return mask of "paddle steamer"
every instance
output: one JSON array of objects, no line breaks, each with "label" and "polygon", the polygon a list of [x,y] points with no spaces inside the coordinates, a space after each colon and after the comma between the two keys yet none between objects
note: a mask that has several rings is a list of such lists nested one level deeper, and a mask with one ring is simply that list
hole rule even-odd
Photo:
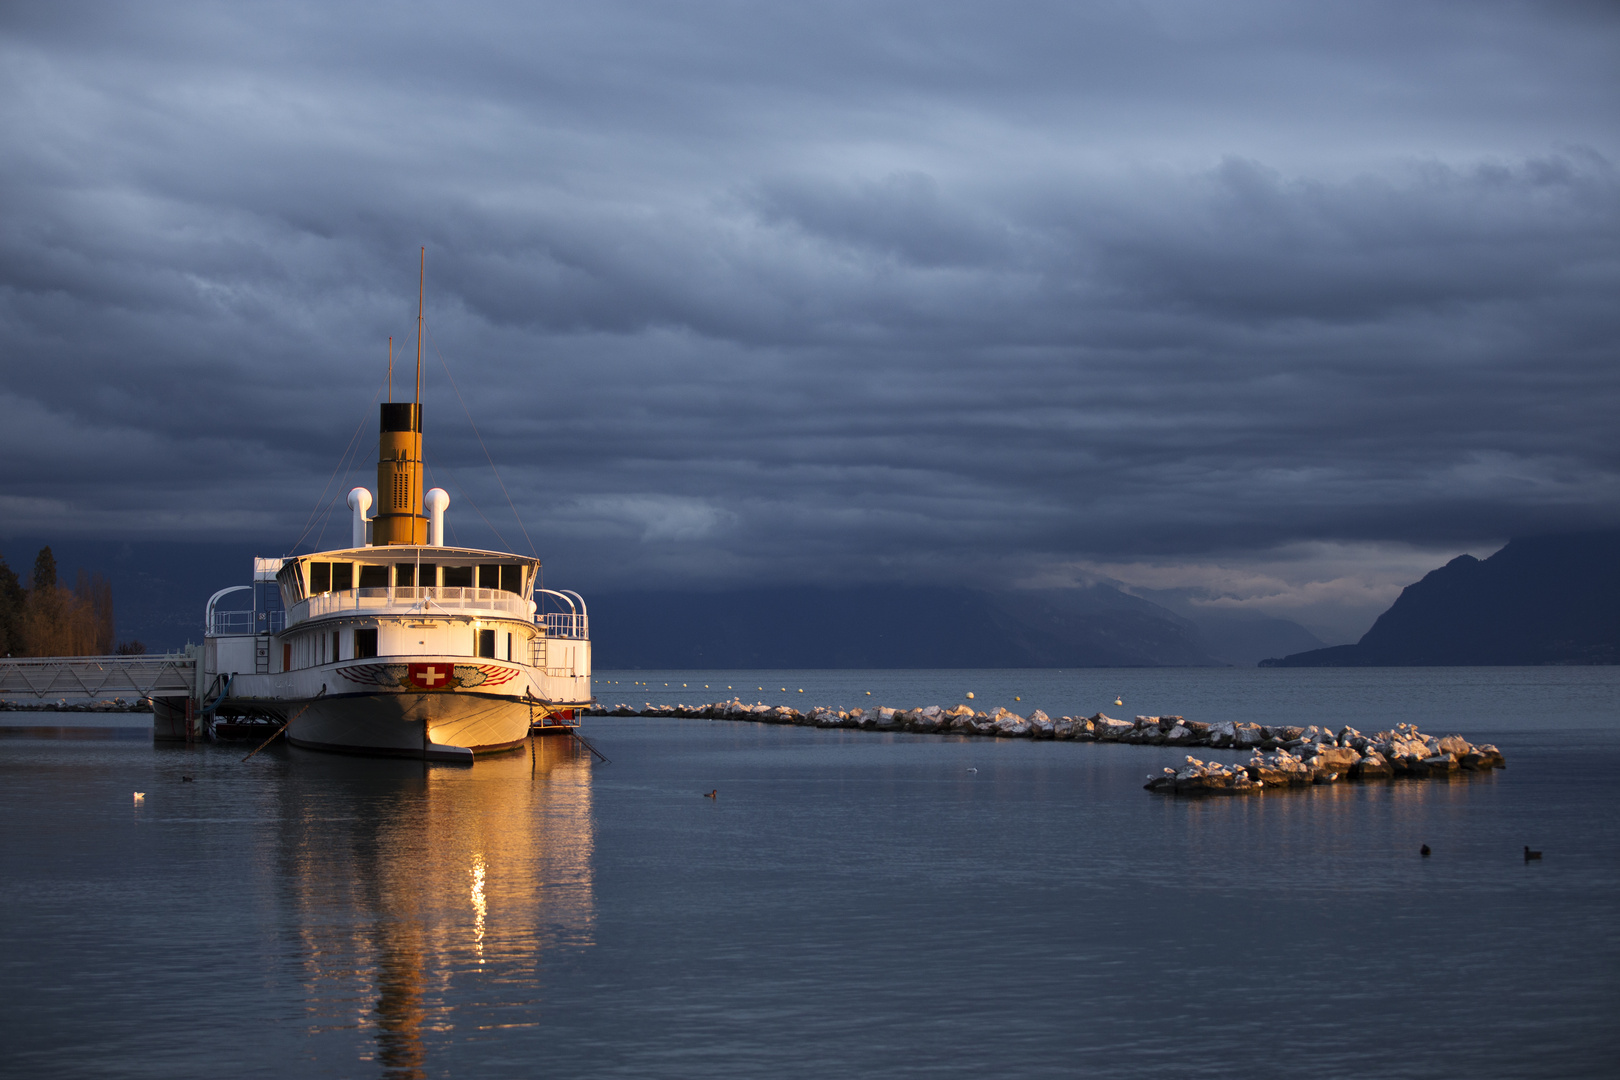
[{"label": "paddle steamer", "polygon": [[[283,558],[255,559],[254,585],[225,588],[209,599],[198,683],[202,710],[211,715],[257,718],[283,724],[289,742],[314,749],[471,761],[474,754],[520,746],[531,732],[566,731],[592,698],[588,610],[578,592],[541,588],[541,560],[503,552],[444,545],[444,514],[451,500],[442,488],[423,491],[420,298],[415,402],[381,404],[376,510],[371,492],[359,486],[348,493],[353,528],[349,547]],[[255,592],[252,611],[219,610],[223,597],[246,588]]]}]

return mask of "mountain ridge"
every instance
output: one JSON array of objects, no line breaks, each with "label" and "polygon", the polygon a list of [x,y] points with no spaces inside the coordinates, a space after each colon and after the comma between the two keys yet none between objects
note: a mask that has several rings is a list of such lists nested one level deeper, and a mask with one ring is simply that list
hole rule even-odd
[{"label": "mountain ridge", "polygon": [[1297,653],[1260,662],[1265,667],[1581,665],[1620,663],[1620,530],[1516,538],[1485,560],[1462,554],[1407,587],[1357,643]]}]

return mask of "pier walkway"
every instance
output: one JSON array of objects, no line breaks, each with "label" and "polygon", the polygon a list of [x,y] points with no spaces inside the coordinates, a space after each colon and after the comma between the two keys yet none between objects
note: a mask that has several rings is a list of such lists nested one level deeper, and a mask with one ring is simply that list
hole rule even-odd
[{"label": "pier walkway", "polygon": [[95,700],[189,695],[195,692],[197,662],[196,655],[178,654],[66,657],[0,658],[0,701],[53,701],[65,698]]}]

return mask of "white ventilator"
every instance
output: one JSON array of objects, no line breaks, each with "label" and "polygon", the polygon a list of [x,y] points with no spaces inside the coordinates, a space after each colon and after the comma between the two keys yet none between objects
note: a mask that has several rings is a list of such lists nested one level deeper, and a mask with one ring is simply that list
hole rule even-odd
[{"label": "white ventilator", "polygon": [[435,487],[429,490],[424,497],[424,504],[429,517],[429,545],[436,547],[442,547],[444,543],[444,513],[450,502],[450,497],[444,489]]},{"label": "white ventilator", "polygon": [[365,487],[357,487],[348,492],[347,503],[353,512],[352,548],[367,547],[366,526],[368,522],[367,512],[371,508],[373,501],[371,493]]}]

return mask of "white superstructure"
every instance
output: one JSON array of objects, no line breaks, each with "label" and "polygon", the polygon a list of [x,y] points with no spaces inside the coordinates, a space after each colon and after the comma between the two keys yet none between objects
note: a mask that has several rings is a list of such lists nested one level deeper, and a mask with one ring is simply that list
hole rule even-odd
[{"label": "white superstructure", "polygon": [[[200,677],[204,697],[226,713],[293,718],[286,736],[298,746],[452,759],[520,744],[534,723],[581,708],[591,701],[591,660],[588,611],[579,595],[536,589],[540,561],[499,552],[442,546],[355,547],[289,558],[256,560],[254,612],[216,611],[211,600]],[[537,591],[563,610],[538,614]]]}]

